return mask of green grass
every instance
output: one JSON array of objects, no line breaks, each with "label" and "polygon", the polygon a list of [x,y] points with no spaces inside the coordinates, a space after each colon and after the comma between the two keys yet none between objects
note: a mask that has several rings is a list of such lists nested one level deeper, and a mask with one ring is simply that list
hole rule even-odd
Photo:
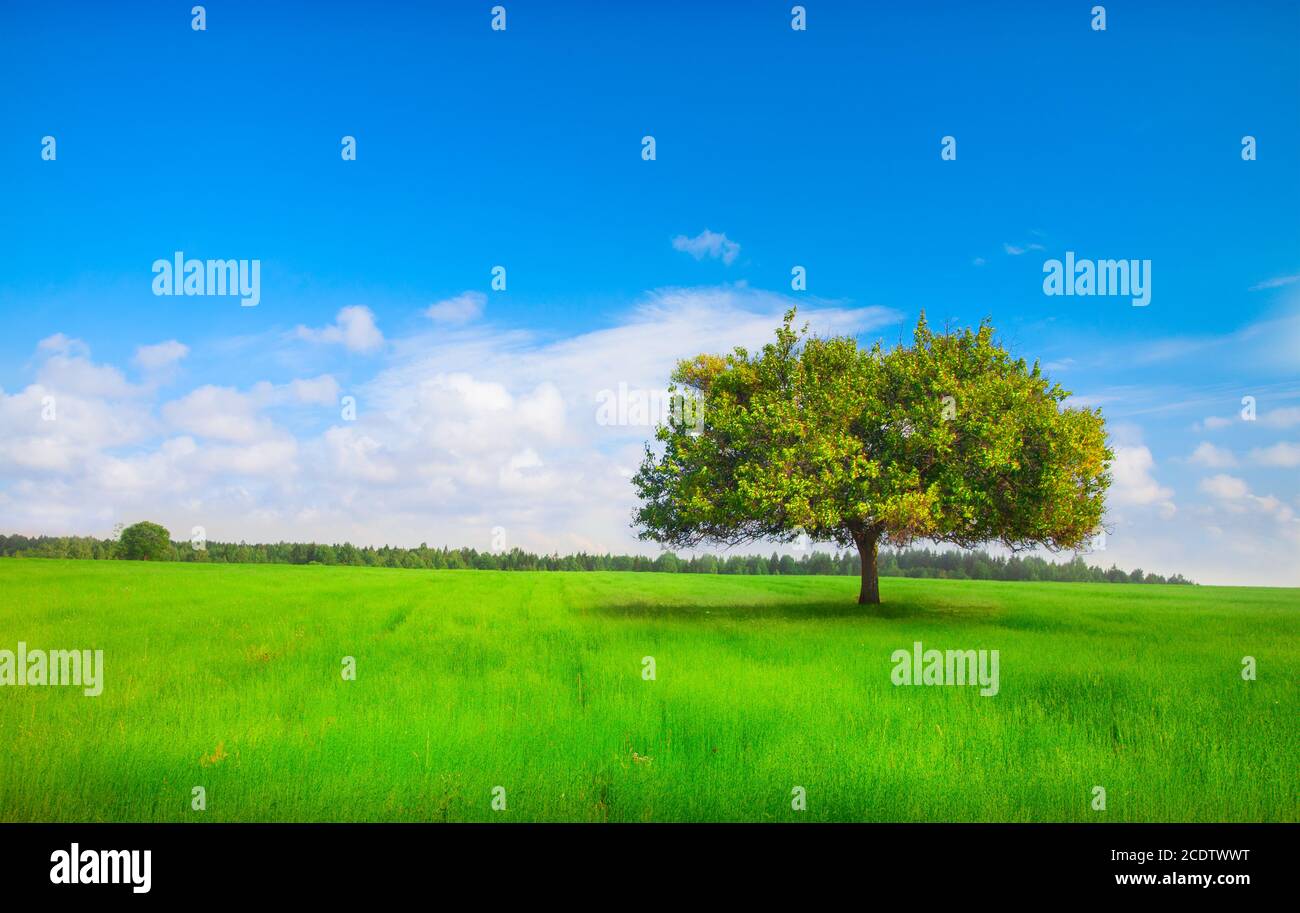
[{"label": "green grass", "polygon": [[[99,648],[105,650],[105,692],[91,699],[76,688],[0,687],[0,821],[793,821],[1297,821],[1300,591],[1283,589],[882,580],[883,607],[858,608],[854,578],[443,571],[0,559],[0,648]],[[917,640],[928,648],[1000,650],[1000,694],[982,698],[975,687],[894,687],[890,653]],[[191,787],[207,789],[207,811],[190,810]],[[1241,658],[1258,660],[1258,681],[1242,681]],[[807,788],[807,812],[791,810],[791,789]],[[1106,812],[1089,808],[1094,785],[1107,789]],[[507,811],[489,808],[494,786],[507,788]],[[343,656],[357,658],[357,681],[341,679]],[[657,681],[641,678],[645,655],[656,658]]]}]

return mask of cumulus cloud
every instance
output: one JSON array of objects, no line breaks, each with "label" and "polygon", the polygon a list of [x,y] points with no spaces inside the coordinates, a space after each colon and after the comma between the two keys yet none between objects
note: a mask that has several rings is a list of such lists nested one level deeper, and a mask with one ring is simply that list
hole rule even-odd
[{"label": "cumulus cloud", "polygon": [[0,389],[0,482],[8,478],[34,485],[33,496],[37,498],[56,475],[83,473],[102,451],[142,442],[155,433],[158,424],[144,398],[149,389],[130,384],[116,367],[91,362],[89,347],[83,342],[58,333],[39,341],[35,354],[35,381],[14,394]]},{"label": "cumulus cloud", "polygon": [[392,483],[399,478],[398,467],[395,461],[380,442],[352,427],[331,427],[324,435],[323,442],[332,466],[346,479],[364,483]]},{"label": "cumulus cloud", "polygon": [[672,246],[675,250],[689,254],[697,260],[710,259],[719,259],[726,265],[730,265],[740,253],[741,246],[727,237],[725,233],[717,233],[706,229],[693,238],[682,235],[675,236],[672,240]]},{"label": "cumulus cloud", "polygon": [[1109,495],[1110,504],[1117,506],[1147,506],[1156,508],[1164,518],[1171,516],[1176,512],[1172,489],[1160,484],[1154,476],[1155,460],[1148,447],[1141,445],[1116,445],[1114,449],[1114,459],[1110,468],[1113,479]]},{"label": "cumulus cloud", "polygon": [[260,406],[255,397],[232,388],[205,385],[179,399],[166,403],[162,409],[162,416],[177,430],[220,441],[249,442],[267,435],[271,429],[271,422],[258,414]]},{"label": "cumulus cloud", "polygon": [[54,393],[71,394],[115,399],[137,397],[147,392],[145,388],[129,383],[121,371],[110,365],[96,363],[91,360],[89,347],[80,340],[67,337],[60,333],[41,340],[37,347],[37,382]]},{"label": "cumulus cloud", "polygon": [[[739,286],[655,291],[615,322],[558,339],[468,322],[451,334],[432,326],[411,336],[387,341],[376,373],[350,381],[346,392],[357,397],[354,422],[340,416],[340,384],[333,374],[245,386],[208,382],[161,402],[135,396],[124,410],[105,397],[87,398],[77,421],[55,435],[39,418],[43,386],[0,398],[0,511],[27,531],[108,533],[113,523],[151,517],[181,535],[197,524],[217,538],[342,540],[489,546],[492,527],[505,527],[509,545],[544,550],[642,549],[628,523],[636,501],[628,480],[654,430],[651,424],[602,424],[597,417],[600,394],[611,391],[663,391],[676,360],[704,351],[725,352],[739,344],[754,348],[768,340],[793,298]],[[845,307],[813,299],[801,301],[801,315],[820,333],[864,333],[897,323],[901,315],[882,307]],[[65,339],[46,345],[46,357],[87,357],[84,349]]]},{"label": "cumulus cloud", "polygon": [[339,403],[340,393],[340,387],[334,377],[328,374],[324,374],[315,378],[307,379],[294,379],[287,386],[287,390],[295,401],[306,404],[311,404],[323,406],[331,406]]},{"label": "cumulus cloud", "polygon": [[82,470],[90,459],[102,451],[143,441],[154,433],[156,424],[145,405],[134,401],[114,401],[108,398],[64,393],[37,383],[15,394],[0,393],[0,475],[75,473]]},{"label": "cumulus cloud", "polygon": [[1252,461],[1260,465],[1277,467],[1292,468],[1300,467],[1300,443],[1282,441],[1267,447],[1252,449],[1250,456]]},{"label": "cumulus cloud", "polygon": [[297,473],[298,467],[295,462],[299,449],[298,440],[286,433],[272,430],[262,439],[235,445],[227,444],[208,447],[201,451],[195,462],[201,470],[212,473],[230,473],[247,476],[259,476],[264,475],[287,476]]},{"label": "cumulus cloud", "polygon": [[332,375],[324,374],[314,378],[294,379],[283,385],[261,382],[244,391],[229,387],[204,385],[179,398],[161,405],[161,415],[172,429],[207,439],[247,443],[266,439],[278,433],[273,421],[264,414],[266,409],[281,406],[305,405],[329,408],[338,404],[340,392],[339,384]]},{"label": "cumulus cloud", "polygon": [[1225,474],[1220,474],[1203,479],[1198,486],[1200,490],[1215,499],[1222,508],[1235,513],[1252,512],[1270,516],[1283,523],[1290,523],[1295,517],[1294,511],[1277,497],[1271,495],[1259,496],[1252,493],[1249,486],[1243,479]]},{"label": "cumulus cloud", "polygon": [[62,333],[56,333],[40,340],[37,345],[37,353],[47,353],[69,357],[89,357],[89,349],[83,341],[69,337]]},{"label": "cumulus cloud", "polygon": [[339,311],[333,324],[317,329],[299,325],[295,330],[297,338],[309,341],[342,345],[349,351],[360,353],[371,353],[381,348],[384,342],[383,334],[377,327],[373,312],[365,306],[347,306]]},{"label": "cumulus cloud", "polygon": [[1210,468],[1229,468],[1237,465],[1237,460],[1233,453],[1225,448],[1220,448],[1209,442],[1201,442],[1195,449],[1189,458],[1192,463]]},{"label": "cumulus cloud", "polygon": [[1216,498],[1223,500],[1232,500],[1241,499],[1247,496],[1249,492],[1249,487],[1242,479],[1226,474],[1219,474],[1214,476],[1203,479],[1198,486],[1200,490]]},{"label": "cumulus cloud", "polygon": [[467,291],[455,296],[432,304],[425,311],[425,315],[435,322],[455,324],[462,324],[476,319],[482,315],[486,304],[486,294],[476,291]]},{"label": "cumulus cloud", "polygon": [[167,341],[151,345],[142,345],[137,348],[133,359],[136,365],[147,371],[155,371],[171,366],[188,355],[189,347],[175,340]]}]

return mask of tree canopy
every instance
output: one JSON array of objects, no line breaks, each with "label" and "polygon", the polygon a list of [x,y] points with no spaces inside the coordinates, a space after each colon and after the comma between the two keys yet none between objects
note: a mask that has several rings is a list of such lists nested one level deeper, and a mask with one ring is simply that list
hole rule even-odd
[{"label": "tree canopy", "polygon": [[119,540],[119,547],[122,557],[131,560],[165,560],[170,556],[171,546],[169,531],[160,525],[146,521],[129,526],[122,530]]},{"label": "tree canopy", "polygon": [[817,337],[794,327],[795,311],[789,311],[774,340],[753,355],[739,346],[730,355],[701,355],[680,362],[672,376],[673,390],[698,402],[702,423],[669,423],[656,431],[661,451],[649,445],[634,483],[642,503],[634,518],[642,538],[681,548],[712,542],[733,545],[761,539],[790,542],[801,537],[856,546],[862,557],[861,603],[879,602],[876,557],[880,543],[906,545],[917,538],[967,547],[995,540],[1014,550],[1040,546],[1053,550],[1081,547],[1100,527],[1110,458],[1101,411],[1063,407],[1069,393],[999,345],[987,319],[977,328],[935,334],[921,314],[910,345],[860,347],[852,337]]}]

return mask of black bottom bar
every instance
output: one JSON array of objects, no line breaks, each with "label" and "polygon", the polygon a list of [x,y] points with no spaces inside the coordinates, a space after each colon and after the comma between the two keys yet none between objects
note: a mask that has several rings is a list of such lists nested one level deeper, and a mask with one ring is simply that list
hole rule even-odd
[{"label": "black bottom bar", "polygon": [[[952,894],[971,890],[987,898],[1025,893],[1097,891],[1186,894],[1195,891],[1227,901],[1243,889],[1293,886],[1293,875],[1282,871],[1297,834],[1295,825],[999,825],[995,824],[823,825],[256,825],[0,824],[0,885],[7,900],[19,895],[186,899],[377,897],[395,890],[482,889],[490,894],[595,898],[602,887],[620,892],[604,898],[639,907],[678,896],[672,886],[698,885],[691,894],[730,896],[791,891],[822,892],[837,885],[858,892],[886,889]],[[143,855],[105,857],[100,851],[149,850],[148,892],[135,891],[144,886]],[[71,884],[72,845],[82,865]],[[82,884],[86,878],[114,879],[119,883]]]}]

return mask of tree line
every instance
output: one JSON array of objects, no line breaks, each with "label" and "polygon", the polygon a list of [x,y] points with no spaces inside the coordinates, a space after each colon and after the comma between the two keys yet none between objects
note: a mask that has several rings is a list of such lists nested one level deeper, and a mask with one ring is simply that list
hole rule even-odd
[{"label": "tree line", "polygon": [[[861,575],[860,557],[854,550],[832,553],[813,551],[796,558],[791,555],[712,555],[679,556],[669,550],[656,556],[586,553],[541,555],[519,549],[497,552],[466,548],[432,547],[422,543],[418,548],[356,546],[351,544],[209,542],[201,549],[163,535],[153,544],[138,545],[130,527],[117,538],[0,535],[0,557],[123,560],[144,557],[153,560],[205,563],[335,565],[439,570],[466,569],[521,571],[607,571],[766,575]],[[1018,581],[1149,583],[1191,584],[1180,573],[1167,577],[1137,569],[1129,573],[1112,565],[1109,569],[1088,565],[1078,554],[1069,562],[1052,562],[1033,555],[997,556],[981,550],[934,550],[927,548],[883,549],[879,554],[879,574],[897,577]]]}]

